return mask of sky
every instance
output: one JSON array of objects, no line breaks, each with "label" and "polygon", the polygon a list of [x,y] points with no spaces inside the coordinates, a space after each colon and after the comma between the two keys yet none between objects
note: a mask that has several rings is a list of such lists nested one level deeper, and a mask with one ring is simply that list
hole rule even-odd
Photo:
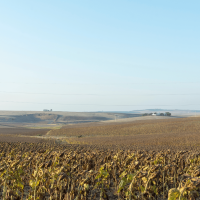
[{"label": "sky", "polygon": [[116,0],[103,0],[99,1],[89,0],[77,0],[73,1],[63,0],[56,1],[50,0],[36,0],[32,1],[22,0],[0,1],[0,110],[35,110],[52,109],[58,111],[127,111],[145,109],[171,109],[200,110],[200,28],[199,24],[200,14],[200,0],[189,1],[183,0],[150,0],[126,0],[122,1]]}]

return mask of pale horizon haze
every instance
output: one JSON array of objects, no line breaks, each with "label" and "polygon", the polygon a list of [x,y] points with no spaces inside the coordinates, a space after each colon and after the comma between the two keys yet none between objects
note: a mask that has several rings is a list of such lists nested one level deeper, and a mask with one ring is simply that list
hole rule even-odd
[{"label": "pale horizon haze", "polygon": [[200,27],[199,23],[200,15],[200,1],[168,0],[169,1],[144,0],[138,1],[132,0],[118,1],[120,0],[100,1],[85,0],[69,1],[36,0],[34,1],[10,0],[0,2],[0,110],[35,110],[52,109],[58,111],[126,111],[145,109],[169,109],[200,110]]}]

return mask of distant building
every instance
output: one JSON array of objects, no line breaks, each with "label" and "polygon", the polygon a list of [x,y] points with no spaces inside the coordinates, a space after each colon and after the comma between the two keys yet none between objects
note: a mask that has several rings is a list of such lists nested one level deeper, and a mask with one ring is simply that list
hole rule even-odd
[{"label": "distant building", "polygon": [[153,113],[144,113],[143,116],[171,116],[171,113],[170,112],[160,113],[155,112]]}]

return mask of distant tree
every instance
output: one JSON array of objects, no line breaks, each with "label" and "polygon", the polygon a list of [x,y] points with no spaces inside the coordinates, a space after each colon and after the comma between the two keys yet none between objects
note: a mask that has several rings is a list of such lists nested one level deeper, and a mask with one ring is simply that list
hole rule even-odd
[{"label": "distant tree", "polygon": [[171,113],[169,112],[164,113],[168,116],[171,116]]}]

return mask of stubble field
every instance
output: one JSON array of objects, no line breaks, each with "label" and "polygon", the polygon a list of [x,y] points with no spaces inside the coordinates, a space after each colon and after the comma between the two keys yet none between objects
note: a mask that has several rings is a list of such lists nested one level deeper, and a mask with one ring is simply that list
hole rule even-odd
[{"label": "stubble field", "polygon": [[200,146],[200,117],[192,117],[188,118],[183,118],[156,120],[149,120],[135,121],[127,123],[105,124],[88,124],[88,126],[66,126],[59,130],[52,130],[48,132],[48,136],[54,135],[62,137],[64,141],[66,141],[71,144],[81,144],[96,145],[113,146],[117,145],[121,148],[130,148],[132,147],[138,149],[153,149],[158,150],[171,148],[180,149],[186,149]]}]

